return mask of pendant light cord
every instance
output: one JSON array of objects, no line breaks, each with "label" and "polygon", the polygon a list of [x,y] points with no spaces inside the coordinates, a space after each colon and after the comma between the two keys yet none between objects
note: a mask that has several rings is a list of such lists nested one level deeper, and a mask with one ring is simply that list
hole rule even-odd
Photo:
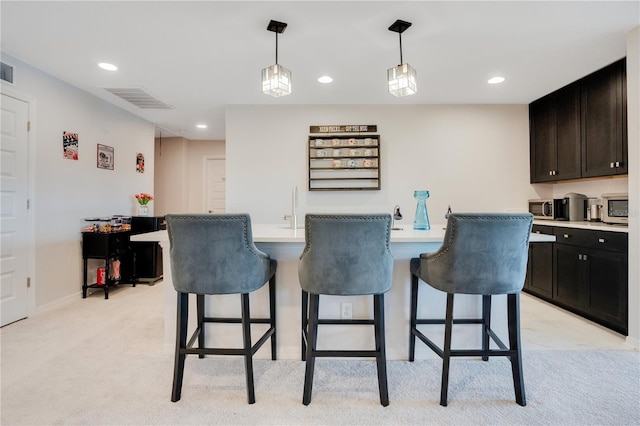
[{"label": "pendant light cord", "polygon": [[278,33],[279,32],[275,31],[276,41],[275,58],[275,63],[277,66],[278,62]]},{"label": "pendant light cord", "polygon": [[402,41],[401,32],[399,32],[399,37],[400,55],[400,65],[404,64],[403,63],[402,50]]}]

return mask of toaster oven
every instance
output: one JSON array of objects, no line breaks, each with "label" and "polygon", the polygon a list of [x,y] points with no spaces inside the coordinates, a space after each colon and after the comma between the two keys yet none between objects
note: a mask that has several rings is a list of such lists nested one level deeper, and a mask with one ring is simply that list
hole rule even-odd
[{"label": "toaster oven", "polygon": [[609,194],[602,194],[603,205],[602,210],[602,221],[606,223],[615,224],[628,224],[628,193],[611,193]]}]

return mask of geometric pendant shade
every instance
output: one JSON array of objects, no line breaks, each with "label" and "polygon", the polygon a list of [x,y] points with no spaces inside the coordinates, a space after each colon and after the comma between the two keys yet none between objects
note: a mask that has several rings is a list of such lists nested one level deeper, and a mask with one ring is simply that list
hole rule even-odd
[{"label": "geometric pendant shade", "polygon": [[417,93],[417,77],[415,69],[408,64],[404,64],[402,58],[402,33],[413,24],[400,20],[396,20],[388,29],[393,32],[397,32],[399,36],[400,48],[400,65],[392,68],[388,69],[387,73],[388,85],[388,92],[395,96],[400,97],[411,95]]},{"label": "geometric pendant shade", "polygon": [[262,69],[262,92],[273,97],[279,97],[288,95],[292,92],[291,80],[291,71],[285,67],[278,64],[278,34],[282,34],[288,25],[285,23],[271,20],[266,30],[275,32],[276,39],[275,64],[266,68]]}]

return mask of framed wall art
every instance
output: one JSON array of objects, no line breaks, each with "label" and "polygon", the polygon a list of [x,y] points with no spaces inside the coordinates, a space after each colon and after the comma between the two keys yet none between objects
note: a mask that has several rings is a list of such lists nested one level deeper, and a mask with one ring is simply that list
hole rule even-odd
[{"label": "framed wall art", "polygon": [[62,140],[63,142],[63,158],[77,161],[78,159],[79,138],[77,133],[74,132],[64,131]]},{"label": "framed wall art", "polygon": [[97,144],[97,167],[101,169],[112,170],[114,169],[114,148],[112,147],[100,144]]},{"label": "framed wall art", "polygon": [[144,162],[145,164],[144,154],[140,153],[137,153],[136,158],[136,171],[139,173],[144,173]]}]

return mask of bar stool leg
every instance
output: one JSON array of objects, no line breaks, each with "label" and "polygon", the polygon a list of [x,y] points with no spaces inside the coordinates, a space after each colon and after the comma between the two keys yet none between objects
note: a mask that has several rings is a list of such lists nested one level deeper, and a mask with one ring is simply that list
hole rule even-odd
[{"label": "bar stool leg", "polygon": [[384,300],[384,294],[376,294],[373,296],[374,300],[374,321],[376,353],[378,380],[380,399],[381,405],[385,406],[385,407],[389,405],[388,386],[387,380],[385,340]]},{"label": "bar stool leg", "polygon": [[173,402],[177,402],[181,397],[181,392],[183,379],[184,367],[186,355],[183,351],[186,346],[186,341],[188,317],[188,293],[183,293],[177,292],[177,316],[176,339],[173,384],[171,400]]},{"label": "bar stool leg", "polygon": [[271,356],[272,360],[277,360],[277,342],[276,335],[277,331],[276,324],[276,278],[275,273],[269,281],[269,289],[270,311],[270,327],[274,330],[271,336]]},{"label": "bar stool leg", "polygon": [[[196,296],[197,304],[197,326],[199,330],[198,339],[198,347],[201,349],[206,347],[205,342],[204,317],[205,304],[204,299],[204,295],[199,294]],[[199,358],[203,358],[206,356],[200,352],[198,355]]]},{"label": "bar stool leg", "polygon": [[242,316],[242,326],[243,332],[245,367],[248,401],[249,405],[255,403],[255,398],[253,374],[252,354],[251,335],[251,325],[249,313],[249,294],[246,293],[241,294]]},{"label": "bar stool leg", "polygon": [[301,360],[306,362],[306,340],[308,337],[308,324],[309,314],[308,310],[309,298],[309,293],[303,290],[302,291],[302,297],[301,302],[302,306],[301,313],[301,324],[302,328],[301,343]]},{"label": "bar stool leg", "polygon": [[411,292],[410,319],[409,354],[409,361],[413,362],[415,358],[415,347],[416,339],[415,332],[417,325],[417,311],[418,293],[419,289],[418,284],[419,284],[419,280],[417,276],[412,274],[411,279]]},{"label": "bar stool leg", "polygon": [[516,401],[520,406],[526,406],[526,400],[522,366],[520,331],[519,293],[507,294],[508,302],[508,322],[510,350],[516,353],[510,357]]},{"label": "bar stool leg", "polygon": [[482,331],[482,352],[483,350],[482,359],[484,361],[488,361],[489,357],[488,353],[490,346],[490,337],[488,331],[491,327],[491,295],[482,295],[482,316],[483,320]]},{"label": "bar stool leg", "polygon": [[317,335],[319,311],[319,294],[309,294],[310,298],[309,309],[308,338],[306,352],[306,362],[304,388],[303,399],[303,404],[308,406],[311,401],[312,388],[316,355],[315,355],[317,340]]},{"label": "bar stool leg", "polygon": [[454,294],[450,293],[447,293],[447,300],[446,311],[443,358],[443,366],[441,390],[441,396],[440,405],[447,406],[448,383],[449,379],[449,371],[451,351],[451,346],[453,318]]}]

